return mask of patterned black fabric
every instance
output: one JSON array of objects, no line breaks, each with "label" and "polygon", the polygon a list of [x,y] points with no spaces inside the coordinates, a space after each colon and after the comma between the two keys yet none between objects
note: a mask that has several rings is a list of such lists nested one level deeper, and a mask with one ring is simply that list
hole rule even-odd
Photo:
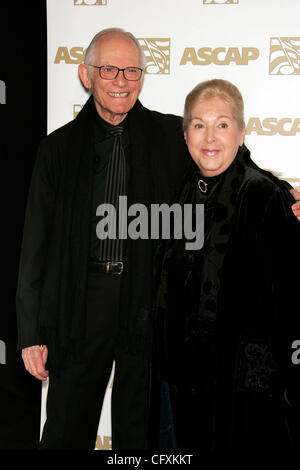
[{"label": "patterned black fabric", "polygon": [[112,152],[108,163],[107,176],[104,200],[105,204],[110,204],[116,211],[108,211],[107,221],[108,229],[112,229],[112,233],[105,234],[105,233],[100,234],[100,252],[99,259],[102,261],[122,261],[123,257],[123,247],[124,237],[123,239],[119,237],[119,233],[124,233],[124,214],[119,214],[119,197],[127,194],[125,153],[122,144],[122,140],[123,126],[116,126],[109,131],[114,137],[114,143]]}]

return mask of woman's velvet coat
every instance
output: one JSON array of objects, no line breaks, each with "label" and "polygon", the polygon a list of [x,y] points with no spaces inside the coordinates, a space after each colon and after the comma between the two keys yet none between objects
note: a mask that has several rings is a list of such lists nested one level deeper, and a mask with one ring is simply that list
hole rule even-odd
[{"label": "woman's velvet coat", "polygon": [[[181,242],[172,240],[163,245],[157,260],[159,284],[157,319],[161,333],[160,356],[165,362],[160,361],[162,378],[169,382],[177,448],[193,448],[201,451],[234,448],[261,448],[295,446],[299,445],[300,366],[292,362],[293,342],[300,339],[300,314],[298,296],[299,282],[297,274],[300,259],[299,240],[299,223],[291,211],[292,198],[290,194],[275,177],[260,169],[251,161],[249,153],[244,147],[242,162],[242,175],[236,189],[235,212],[232,224],[225,229],[230,231],[221,268],[216,317],[210,322],[197,322],[199,299],[205,292],[200,290],[203,260],[194,252],[182,250]],[[199,177],[198,169],[192,164],[183,184],[183,189],[177,199],[182,203],[191,202],[181,197],[194,185],[193,191],[199,191],[197,184]]]}]

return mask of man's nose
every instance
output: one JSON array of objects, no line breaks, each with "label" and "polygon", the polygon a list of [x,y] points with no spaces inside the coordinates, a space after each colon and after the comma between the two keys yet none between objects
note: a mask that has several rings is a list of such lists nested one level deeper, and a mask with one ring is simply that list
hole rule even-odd
[{"label": "man's nose", "polygon": [[119,85],[117,86],[122,86],[126,85],[127,81],[125,78],[124,73],[124,71],[123,70],[119,70],[117,75],[114,80],[115,83]]}]

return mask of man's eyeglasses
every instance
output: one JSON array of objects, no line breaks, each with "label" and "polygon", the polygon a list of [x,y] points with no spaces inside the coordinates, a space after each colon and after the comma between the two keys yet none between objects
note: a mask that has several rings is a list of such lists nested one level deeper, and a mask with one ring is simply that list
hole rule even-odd
[{"label": "man's eyeglasses", "polygon": [[143,71],[143,69],[138,67],[126,67],[122,69],[117,67],[117,66],[106,65],[100,66],[95,66],[90,64],[90,66],[97,68],[98,68],[100,77],[105,80],[111,80],[115,79],[118,75],[120,71],[123,72],[124,78],[129,81],[139,81],[142,75]]}]

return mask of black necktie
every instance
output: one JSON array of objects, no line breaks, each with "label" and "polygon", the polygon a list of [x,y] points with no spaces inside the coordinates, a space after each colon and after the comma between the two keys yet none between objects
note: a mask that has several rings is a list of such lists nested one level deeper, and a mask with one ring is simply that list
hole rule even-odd
[{"label": "black necktie", "polygon": [[116,239],[108,238],[102,239],[100,245],[100,261],[122,261],[123,247],[124,240],[119,238],[119,233],[124,233],[124,228],[121,223],[124,222],[124,214],[119,214],[119,196],[126,196],[126,171],[125,156],[122,144],[122,138],[123,128],[120,126],[116,126],[109,131],[114,137],[113,149],[109,161],[108,165],[106,185],[104,202],[112,205],[115,209],[115,218],[112,212],[112,218],[107,217],[109,227],[113,227],[116,221],[115,232],[116,230]]}]

